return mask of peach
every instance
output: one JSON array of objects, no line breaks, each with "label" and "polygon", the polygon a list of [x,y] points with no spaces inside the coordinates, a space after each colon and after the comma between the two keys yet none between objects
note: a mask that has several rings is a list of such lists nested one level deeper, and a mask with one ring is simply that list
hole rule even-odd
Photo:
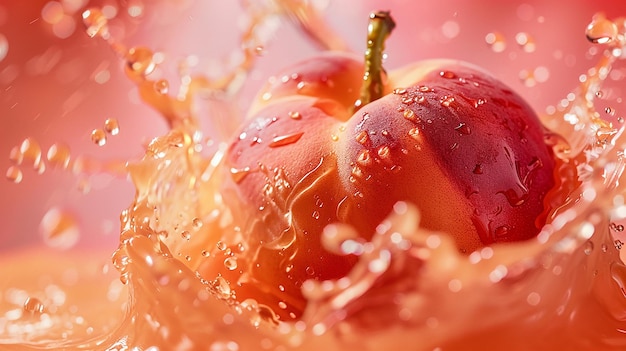
[{"label": "peach", "polygon": [[467,253],[490,244],[530,239],[537,234],[545,219],[544,196],[554,185],[552,149],[544,143],[544,129],[533,110],[518,95],[483,71],[461,62],[442,60],[420,62],[385,75],[379,70],[378,84],[369,100],[362,89],[364,69],[366,81],[377,73],[352,55],[328,53],[299,63],[271,79],[251,108],[250,122],[230,145],[225,162],[230,173],[222,187],[226,199],[239,217],[249,254],[244,273],[239,279],[238,299],[252,297],[269,306],[284,319],[294,318],[301,313],[305,303],[300,291],[301,284],[308,279],[326,280],[344,276],[354,264],[357,256],[325,250],[321,239],[324,228],[330,223],[345,223],[355,227],[364,240],[371,238],[377,225],[388,215],[396,201],[415,203],[420,209],[423,227],[452,234],[460,251]]}]

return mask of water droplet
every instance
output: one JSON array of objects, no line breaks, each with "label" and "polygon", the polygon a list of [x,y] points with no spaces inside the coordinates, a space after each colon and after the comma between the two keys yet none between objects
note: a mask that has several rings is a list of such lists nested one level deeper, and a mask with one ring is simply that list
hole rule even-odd
[{"label": "water droplet", "polygon": [[355,138],[358,143],[362,145],[366,145],[369,141],[369,134],[364,130],[363,130],[359,132],[359,133]]},{"label": "water droplet", "polygon": [[109,118],[105,120],[105,126],[104,130],[111,135],[116,136],[119,132],[119,124],[117,120],[113,118]]},{"label": "water droplet", "polygon": [[586,36],[589,41],[593,43],[600,44],[605,44],[610,42],[614,40],[618,34],[618,30],[617,25],[613,22],[607,19],[603,16],[595,16],[592,22],[587,26],[586,31]]},{"label": "water droplet", "polygon": [[313,267],[309,266],[307,266],[305,270],[306,274],[310,276],[316,275],[315,274],[315,269]]},{"label": "water droplet", "polygon": [[272,148],[284,146],[296,143],[302,136],[305,132],[297,132],[295,133],[278,136],[273,138],[268,147],[272,147]]},{"label": "water droplet", "polygon": [[397,95],[403,95],[407,93],[407,90],[404,88],[397,88],[393,90],[393,93]]},{"label": "water droplet", "polygon": [[7,170],[6,174],[6,178],[10,181],[17,184],[21,182],[23,179],[23,174],[20,168],[16,166],[10,166]]},{"label": "water droplet", "polygon": [[495,229],[494,233],[496,236],[497,237],[502,237],[506,236],[509,232],[510,230],[509,226],[505,225],[501,226],[499,226],[499,227]]},{"label": "water droplet", "polygon": [[126,56],[126,68],[125,70],[128,76],[132,79],[139,79],[143,80],[148,75],[153,72],[156,67],[156,65],[153,59],[154,55],[150,49],[143,47],[134,47],[129,49]]},{"label": "water droplet", "polygon": [[191,233],[188,231],[186,230],[181,232],[181,237],[185,240],[189,241],[191,238]]},{"label": "water droplet", "polygon": [[40,146],[38,142],[32,138],[26,138],[21,144],[19,150],[19,155],[20,153],[23,160],[27,160],[31,162],[34,169],[39,169],[41,163],[42,151]]},{"label": "water droplet", "polygon": [[83,23],[86,28],[86,32],[89,37],[94,37],[99,36],[105,39],[109,39],[108,23],[107,19],[104,15],[100,9],[94,8],[90,8],[92,9],[85,10],[82,14]]},{"label": "water droplet", "polygon": [[433,89],[427,86],[420,86],[419,89],[420,92],[433,92]]},{"label": "water droplet", "polygon": [[584,246],[584,248],[583,250],[586,255],[591,255],[594,249],[594,243],[591,241],[587,241]]},{"label": "water droplet", "polygon": [[232,178],[235,183],[240,183],[251,171],[250,167],[246,167],[241,169],[233,168],[230,169],[230,173]]},{"label": "water droplet", "polygon": [[193,218],[192,223],[193,227],[195,230],[199,230],[203,225],[203,221],[199,218]]},{"label": "water droplet", "polygon": [[224,265],[228,270],[232,271],[236,269],[237,269],[238,264],[237,262],[237,258],[235,257],[229,257],[224,260]]},{"label": "water droplet", "polygon": [[337,142],[339,139],[338,135],[334,134],[331,134],[331,140],[335,142]]},{"label": "water droplet", "polygon": [[294,119],[298,120],[302,118],[301,114],[299,112],[295,111],[290,111],[289,110],[288,115],[291,119]]},{"label": "water droplet", "polygon": [[103,146],[105,145],[107,140],[106,135],[104,131],[100,129],[94,129],[91,134],[91,139],[95,144],[99,146]]},{"label": "water droplet", "polygon": [[202,250],[201,253],[202,256],[204,257],[208,257],[210,256],[210,252],[206,250]]},{"label": "water droplet", "polygon": [[223,241],[219,241],[216,243],[216,247],[221,251],[225,251],[227,247],[227,246]]},{"label": "water droplet", "polygon": [[419,135],[420,133],[418,128],[413,128],[409,130],[408,135],[412,138],[416,140],[419,140]]},{"label": "water droplet", "polygon": [[606,107],[605,109],[605,113],[611,116],[614,116],[615,114],[615,109],[614,109],[611,107]]},{"label": "water droplet", "polygon": [[451,79],[453,79],[457,77],[456,74],[450,71],[440,71],[439,74],[442,78]]},{"label": "water droplet", "polygon": [[40,230],[46,244],[54,248],[67,249],[75,245],[79,238],[80,234],[77,222],[73,214],[67,211],[55,207],[49,210],[43,217],[40,224]]},{"label": "water droplet", "polygon": [[320,217],[320,215],[319,211],[316,210],[312,212],[312,218],[316,219],[317,221]]},{"label": "water droplet", "polygon": [[226,300],[231,298],[232,291],[230,285],[226,279],[220,276],[218,276],[212,283],[212,285],[216,292],[219,298]]},{"label": "water droplet", "polygon": [[501,33],[497,32],[489,32],[485,37],[485,42],[491,47],[492,51],[496,52],[497,53],[503,52],[506,48],[506,42],[504,37]]},{"label": "water droplet", "polygon": [[160,79],[154,83],[154,89],[157,93],[161,95],[165,95],[168,94],[169,90],[169,82],[165,79]]},{"label": "water droplet", "polygon": [[408,109],[403,112],[403,114],[404,118],[410,121],[414,121],[416,120],[416,116],[413,110],[409,109]]},{"label": "water droplet", "polygon": [[445,107],[450,107],[455,100],[454,97],[444,96],[440,101],[441,105]]},{"label": "water droplet", "polygon": [[42,314],[44,311],[44,306],[43,302],[38,299],[34,297],[28,297],[24,303],[23,308],[23,310],[29,313],[34,314]]},{"label": "water droplet", "polygon": [[69,166],[70,158],[70,152],[69,147],[63,144],[55,143],[48,149],[47,155],[47,159],[50,163],[53,168],[65,169]]},{"label": "water droplet", "polygon": [[391,149],[388,146],[384,145],[386,146],[381,146],[377,151],[378,156],[383,159],[385,159],[389,158],[391,153]]},{"label": "water droplet", "polygon": [[469,135],[471,132],[471,128],[464,123],[462,121],[458,126],[454,128],[457,131],[461,134],[465,135]]},{"label": "water droplet", "polygon": [[478,99],[473,101],[473,104],[475,108],[477,108],[482,105],[485,104],[486,100],[481,98]]},{"label": "water droplet", "polygon": [[481,166],[481,164],[476,164],[473,170],[473,173],[476,174],[483,174],[482,164]]},{"label": "water droplet", "polygon": [[367,166],[371,164],[372,163],[372,159],[370,154],[368,150],[362,150],[359,154],[356,162],[361,166]]}]

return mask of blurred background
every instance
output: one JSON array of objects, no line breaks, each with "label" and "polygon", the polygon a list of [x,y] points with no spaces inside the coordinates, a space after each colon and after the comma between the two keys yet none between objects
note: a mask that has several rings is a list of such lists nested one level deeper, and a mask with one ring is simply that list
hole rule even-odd
[{"label": "blurred background", "polygon": [[[0,255],[27,247],[46,245],[84,249],[103,248],[112,252],[117,246],[120,212],[131,203],[134,193],[133,185],[122,174],[78,172],[56,166],[46,158],[50,148],[69,148],[71,160],[125,161],[141,158],[144,144],[167,131],[166,124],[156,111],[141,102],[134,85],[124,74],[122,61],[105,41],[86,34],[81,15],[88,8],[99,7],[110,20],[110,31],[114,38],[128,47],[143,46],[163,54],[164,61],[159,67],[164,76],[176,78],[180,63],[186,59],[194,71],[212,75],[218,74],[241,55],[241,32],[248,20],[241,9],[243,5],[273,7],[277,1],[133,0],[0,0],[0,169],[7,176],[0,179]],[[596,63],[602,50],[585,39],[585,28],[595,14],[604,13],[609,18],[626,17],[626,8],[621,0],[576,1],[565,3],[557,0],[495,1],[442,0],[435,2],[400,0],[363,0],[358,2],[311,0],[332,29],[356,52],[364,51],[368,13],[373,10],[391,10],[398,26],[387,43],[387,70],[418,60],[441,57],[461,59],[483,67],[524,96],[540,114],[556,105],[576,87],[580,76]],[[315,54],[320,48],[306,38],[293,22],[276,17],[270,24],[269,42],[260,49],[256,65],[238,99],[238,108],[244,112],[253,94],[271,74],[292,62]],[[618,117],[626,117],[623,100],[626,70],[623,64],[613,71],[602,97]],[[91,139],[93,129],[104,129],[107,118],[119,122],[119,135],[105,134],[107,142],[100,146]],[[27,147],[35,157],[18,162],[14,148]],[[37,161],[35,140],[41,150],[41,161]],[[206,122],[205,129],[208,136],[216,134]]]}]

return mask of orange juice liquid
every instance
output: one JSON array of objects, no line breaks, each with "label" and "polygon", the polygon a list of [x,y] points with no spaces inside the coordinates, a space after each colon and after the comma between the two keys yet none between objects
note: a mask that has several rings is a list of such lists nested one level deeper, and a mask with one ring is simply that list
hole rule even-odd
[{"label": "orange juice liquid", "polygon": [[[37,249],[0,257],[0,275],[5,280],[0,301],[0,350],[60,349],[127,350],[341,350],[347,349],[372,350],[408,349],[413,350],[531,349],[620,350],[626,348],[626,269],[620,256],[626,212],[622,179],[624,141],[622,121],[610,122],[611,110],[601,109],[599,103],[607,78],[619,63],[626,43],[625,21],[595,17],[586,32],[602,53],[593,67],[579,79],[580,87],[543,117],[545,124],[565,137],[549,140],[565,168],[576,167],[576,172],[563,174],[564,191],[551,195],[555,214],[535,239],[525,242],[487,247],[468,255],[459,254],[452,240],[444,233],[435,233],[419,227],[419,210],[407,203],[398,203],[387,220],[382,224],[353,269],[340,280],[306,282],[302,288],[308,303],[303,315],[295,321],[283,322],[274,310],[251,299],[237,299],[238,277],[246,274],[242,261],[249,259],[243,230],[237,219],[237,208],[227,208],[218,187],[227,171],[221,169],[226,140],[241,123],[233,97],[227,92],[238,87],[263,49],[263,41],[254,35],[258,25],[275,13],[250,6],[248,10],[257,15],[244,33],[244,44],[243,57],[230,73],[215,79],[182,71],[177,95],[169,88],[172,82],[152,76],[159,64],[153,51],[144,47],[126,47],[112,36],[104,9],[95,7],[81,13],[89,36],[108,42],[124,63],[124,71],[137,87],[141,99],[161,112],[170,130],[146,144],[144,157],[127,163],[75,161],[60,143],[44,156],[37,141],[29,138],[12,152],[13,165],[6,177],[19,184],[24,163],[40,170],[43,163],[82,171],[128,174],[137,191],[130,206],[121,212],[119,245],[110,259],[94,260],[99,251],[68,255]],[[76,239],[76,220],[71,214],[60,210],[49,212],[43,222],[49,246],[70,247]],[[214,125],[224,140],[206,141],[195,110],[197,99],[207,95]],[[104,145],[121,130],[118,121],[111,118],[89,135],[94,144]],[[341,39],[329,39],[325,26],[309,29],[304,28],[325,47],[343,47]],[[307,13],[312,22],[321,25],[313,7],[298,7],[295,2],[280,2],[286,14]],[[495,34],[485,40],[498,51],[501,40]],[[208,275],[206,267],[220,267],[221,273]],[[220,123],[219,116],[232,117],[227,123]],[[349,228],[337,227],[338,237]],[[342,243],[326,243],[334,250]]]}]

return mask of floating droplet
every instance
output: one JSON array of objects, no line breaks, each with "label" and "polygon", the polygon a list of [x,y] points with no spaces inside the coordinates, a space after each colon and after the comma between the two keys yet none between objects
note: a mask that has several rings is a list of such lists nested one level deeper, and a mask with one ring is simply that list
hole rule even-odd
[{"label": "floating droplet", "polygon": [[128,50],[126,60],[126,72],[129,77],[133,79],[139,78],[140,79],[145,79],[146,76],[153,72],[156,67],[156,65],[153,59],[154,55],[150,49],[143,47],[135,47]]},{"label": "floating droplet", "polygon": [[224,265],[228,270],[232,271],[236,269],[237,269],[238,264],[237,262],[237,258],[235,257],[229,257],[224,260]]},{"label": "floating droplet", "polygon": [[116,136],[119,132],[119,124],[117,120],[118,119],[110,118],[105,120],[105,126],[104,130],[111,135]]},{"label": "floating droplet", "polygon": [[42,152],[39,143],[32,138],[26,138],[21,144],[19,149],[19,153],[21,154],[23,160],[27,160],[31,162],[34,169],[40,169],[41,158]]},{"label": "floating droplet", "polygon": [[63,144],[55,143],[48,149],[47,155],[47,159],[53,168],[67,169],[70,161],[70,152],[69,147]]},{"label": "floating droplet", "polygon": [[7,170],[6,174],[6,178],[10,181],[17,184],[21,182],[23,179],[23,174],[20,168],[16,166],[10,166]]},{"label": "floating droplet", "polygon": [[34,314],[40,314],[44,312],[44,306],[43,302],[36,298],[32,297],[28,297],[24,303],[23,308],[23,310],[29,313]]},{"label": "floating droplet", "polygon": [[169,83],[168,81],[164,79],[160,79],[154,83],[154,89],[157,93],[161,95],[165,95],[168,94],[169,90]]},{"label": "floating droplet", "polygon": [[45,243],[50,246],[55,248],[66,249],[75,245],[79,238],[79,230],[77,222],[72,214],[65,210],[57,208],[52,208],[44,215],[40,223],[40,227]]},{"label": "floating droplet", "polygon": [[95,144],[99,146],[103,146],[105,145],[107,140],[105,132],[101,129],[94,129],[91,134],[91,139]]},{"label": "floating droplet", "polygon": [[86,32],[89,37],[99,36],[105,39],[109,39],[108,23],[107,19],[101,11],[101,10],[96,8],[92,8],[87,10],[82,13],[83,22],[86,28]]},{"label": "floating droplet", "polygon": [[618,29],[616,24],[602,16],[596,16],[591,23],[587,26],[586,31],[586,36],[589,41],[593,43],[600,44],[605,44],[615,40],[618,33]]}]

